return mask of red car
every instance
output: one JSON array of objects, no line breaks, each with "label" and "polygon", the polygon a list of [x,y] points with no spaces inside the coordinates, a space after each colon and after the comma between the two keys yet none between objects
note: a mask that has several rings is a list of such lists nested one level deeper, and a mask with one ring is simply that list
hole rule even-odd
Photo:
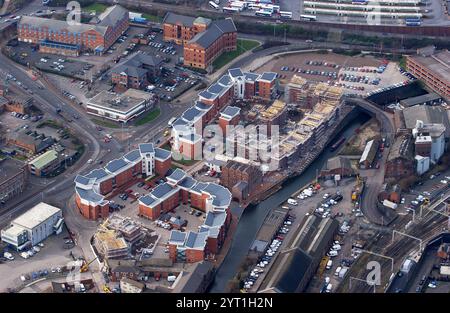
[{"label": "red car", "polygon": [[134,193],[132,192],[134,191],[130,189],[126,191],[128,194]]}]

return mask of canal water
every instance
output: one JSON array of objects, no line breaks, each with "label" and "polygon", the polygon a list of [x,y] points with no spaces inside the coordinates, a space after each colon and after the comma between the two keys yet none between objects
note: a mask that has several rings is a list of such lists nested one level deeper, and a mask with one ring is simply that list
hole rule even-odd
[{"label": "canal water", "polygon": [[[217,273],[210,292],[215,293],[225,292],[228,282],[233,278],[248,252],[260,227],[269,211],[285,202],[293,193],[303,186],[311,182],[316,177],[316,170],[320,170],[329,157],[336,155],[337,151],[332,152],[327,147],[318,158],[304,171],[302,175],[287,180],[279,191],[257,205],[247,207],[242,214],[229,251]],[[332,143],[342,137],[350,138],[354,134],[355,130],[368,121],[370,116],[359,111],[358,114],[343,128],[341,132],[337,133],[331,141]]]}]

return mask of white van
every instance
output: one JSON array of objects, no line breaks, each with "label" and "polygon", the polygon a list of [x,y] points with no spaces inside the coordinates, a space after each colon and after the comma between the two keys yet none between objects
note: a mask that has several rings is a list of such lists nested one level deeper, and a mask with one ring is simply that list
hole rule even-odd
[{"label": "white van", "polygon": [[328,270],[329,268],[330,270],[333,264],[333,261],[331,260],[329,260],[326,265],[326,269]]},{"label": "white van", "polygon": [[174,282],[176,280],[176,276],[172,275],[170,276],[168,276],[167,279],[168,282]]},{"label": "white van", "polygon": [[297,201],[291,198],[290,198],[287,200],[288,204],[292,205],[296,205],[299,203]]},{"label": "white van", "polygon": [[340,271],[341,271],[342,267],[340,266],[338,266],[335,271],[334,275],[337,276],[338,276]]},{"label": "white van", "polygon": [[334,250],[332,250],[328,252],[327,255],[331,257],[334,257],[338,255],[338,252]]}]

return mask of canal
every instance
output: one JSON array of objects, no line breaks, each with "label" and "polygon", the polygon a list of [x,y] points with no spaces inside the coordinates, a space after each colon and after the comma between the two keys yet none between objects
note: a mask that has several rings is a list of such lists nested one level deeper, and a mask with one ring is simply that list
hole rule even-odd
[{"label": "canal", "polygon": [[[326,148],[319,157],[304,171],[302,175],[287,180],[279,191],[255,206],[250,206],[243,212],[233,239],[233,242],[227,255],[217,273],[210,291],[212,293],[226,292],[227,284],[234,276],[246,256],[253,241],[269,210],[280,205],[290,197],[295,192],[300,188],[313,180],[316,175],[316,170],[320,170],[323,166],[327,159],[337,154],[338,151],[332,152]],[[355,130],[368,121],[371,117],[367,114],[359,111],[347,124],[341,131],[335,135],[331,142],[333,142],[343,136],[349,138],[353,135]]]}]

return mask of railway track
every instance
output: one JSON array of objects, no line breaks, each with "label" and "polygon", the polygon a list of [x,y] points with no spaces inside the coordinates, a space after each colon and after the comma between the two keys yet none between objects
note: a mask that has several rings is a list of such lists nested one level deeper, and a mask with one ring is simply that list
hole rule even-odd
[{"label": "railway track", "polygon": [[[392,236],[377,233],[372,240],[373,244],[367,247],[367,250],[376,253],[381,254],[390,258],[394,259],[394,270],[400,267],[405,257],[416,251],[419,252],[419,244],[418,240],[399,234],[395,237],[402,236],[402,239],[392,242]],[[410,230],[403,231],[404,233],[422,240],[422,249],[429,240],[441,233],[448,218],[441,214],[428,210],[421,219],[411,226]],[[350,271],[348,277],[363,278],[367,275],[366,264],[375,257],[367,253],[361,255]],[[366,293],[373,292],[373,287],[365,283],[361,283],[351,284],[353,288],[350,288],[349,278],[347,278],[338,289],[339,292],[353,292]],[[400,230],[404,228],[410,220],[407,215],[397,221],[393,229]],[[375,258],[380,264],[382,269],[391,269],[392,260],[380,257]],[[381,282],[388,282],[392,273],[385,270],[381,272]],[[441,206],[445,199],[436,204],[431,207]],[[380,292],[381,288],[376,291]],[[449,198],[449,193],[446,198]]]}]

